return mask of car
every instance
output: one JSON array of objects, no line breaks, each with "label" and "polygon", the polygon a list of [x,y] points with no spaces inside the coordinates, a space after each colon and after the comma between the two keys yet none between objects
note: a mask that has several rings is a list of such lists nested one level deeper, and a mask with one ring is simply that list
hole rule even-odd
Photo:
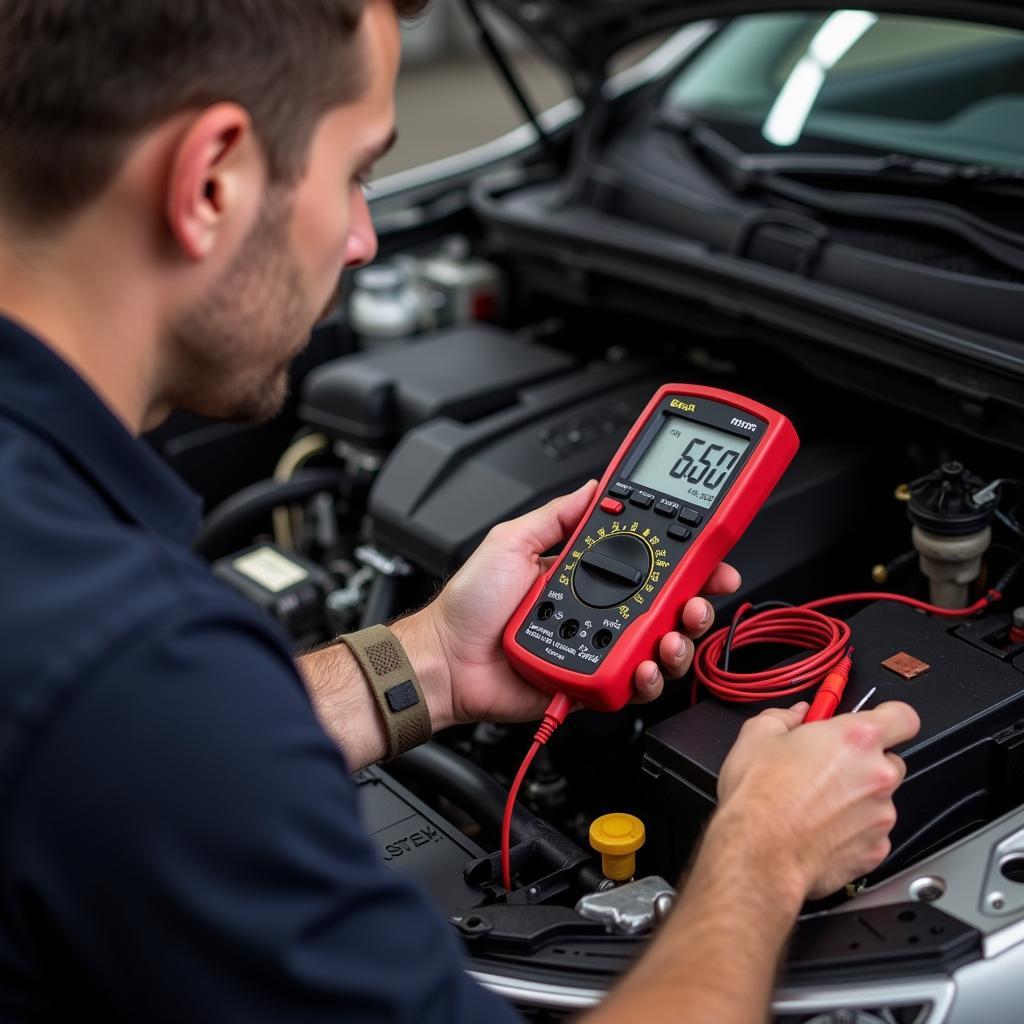
[{"label": "car", "polygon": [[[570,75],[576,96],[493,144],[377,183],[372,204],[382,243],[378,264],[359,273],[294,370],[294,396],[282,418],[256,429],[174,420],[150,439],[211,508],[196,546],[220,574],[284,625],[298,650],[362,623],[379,622],[427,600],[493,525],[602,474],[630,425],[660,384],[680,382],[740,392],[787,414],[802,438],[801,452],[730,557],[745,576],[740,594],[715,601],[720,624],[744,605],[858,595],[833,611],[852,629],[855,661],[840,710],[892,697],[910,701],[923,719],[921,735],[898,750],[908,763],[891,854],[874,875],[803,911],[783,966],[771,1013],[784,1024],[955,1024],[1018,1020],[1024,953],[1024,470],[1024,9],[996,0],[911,0],[859,10],[768,0],[493,0],[492,7]],[[650,940],[714,804],[717,769],[744,719],[766,704],[734,704],[685,679],[651,707],[573,714],[533,767],[516,818],[517,884],[506,894],[495,857],[504,797],[533,729],[489,724],[452,729],[424,747],[358,775],[366,821],[389,867],[417,877],[466,943],[468,970],[537,1020],[553,1020],[597,1003]],[[641,817],[648,832],[634,883],[610,887],[587,840],[590,821],[609,811]],[[277,586],[244,570],[261,549],[297,569]],[[742,671],[762,670],[792,657],[790,649],[765,644],[737,654]],[[644,40],[657,42],[636,65],[614,74],[616,56]],[[885,591],[949,609],[943,617],[880,597]],[[499,39],[491,42],[504,74],[516,80]],[[736,878],[735,899],[762,882]]]}]

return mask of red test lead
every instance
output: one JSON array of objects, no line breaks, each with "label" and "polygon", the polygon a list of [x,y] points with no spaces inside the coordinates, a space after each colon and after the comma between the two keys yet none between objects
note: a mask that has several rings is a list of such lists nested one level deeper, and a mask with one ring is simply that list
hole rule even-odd
[{"label": "red test lead", "polygon": [[557,694],[548,705],[542,721],[535,734],[533,744],[524,759],[509,791],[503,818],[501,841],[501,860],[503,884],[507,890],[511,891],[511,825],[517,795],[528,769],[540,747],[546,743],[571,710],[572,703],[564,694]]},{"label": "red test lead", "polygon": [[848,681],[852,663],[853,646],[850,646],[839,664],[826,676],[818,690],[804,720],[805,724],[810,722],[826,720],[832,717],[841,700]]}]

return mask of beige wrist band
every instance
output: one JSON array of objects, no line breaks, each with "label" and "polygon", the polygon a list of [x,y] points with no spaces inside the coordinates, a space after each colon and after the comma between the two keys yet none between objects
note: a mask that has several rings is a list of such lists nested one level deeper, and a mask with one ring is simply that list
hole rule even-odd
[{"label": "beige wrist band", "polygon": [[421,688],[406,654],[397,637],[385,626],[378,625],[338,637],[351,650],[366,678],[382,715],[388,742],[388,760],[428,740],[432,734],[432,727],[428,708]]}]

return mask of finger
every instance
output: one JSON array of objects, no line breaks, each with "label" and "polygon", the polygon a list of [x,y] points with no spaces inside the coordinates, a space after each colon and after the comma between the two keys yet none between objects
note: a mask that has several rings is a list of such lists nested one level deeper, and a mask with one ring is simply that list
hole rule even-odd
[{"label": "finger", "polygon": [[739,572],[733,567],[726,563],[720,563],[702,588],[702,593],[713,595],[722,595],[734,593],[738,590],[742,582]]},{"label": "finger", "polygon": [[810,705],[806,701],[802,701],[789,708],[773,708],[767,709],[745,723],[743,731],[769,735],[783,735],[790,732],[803,722]]},{"label": "finger", "polygon": [[673,679],[681,677],[689,670],[694,651],[693,641],[677,632],[670,632],[662,637],[659,646],[659,656],[666,678]]},{"label": "finger", "polygon": [[648,660],[640,663],[634,674],[634,685],[637,703],[646,703],[654,700],[662,693],[664,682],[660,669],[654,661]]},{"label": "finger", "polygon": [[700,637],[710,629],[714,622],[714,610],[708,601],[701,597],[694,597],[689,600],[684,607],[681,618],[684,630],[690,637],[695,639]]},{"label": "finger", "polygon": [[860,712],[861,719],[870,721],[880,729],[880,744],[883,750],[907,741],[916,736],[920,728],[920,720],[915,710],[907,703],[896,701],[890,701],[881,704],[867,711]]},{"label": "finger", "polygon": [[884,755],[893,765],[896,769],[898,773],[898,780],[894,788],[898,788],[902,783],[906,775],[907,768],[904,760],[893,752],[888,752]]},{"label": "finger", "polygon": [[506,524],[513,536],[524,538],[534,553],[541,553],[561,544],[578,525],[591,501],[597,481],[592,479],[574,492],[554,499],[545,505]]}]

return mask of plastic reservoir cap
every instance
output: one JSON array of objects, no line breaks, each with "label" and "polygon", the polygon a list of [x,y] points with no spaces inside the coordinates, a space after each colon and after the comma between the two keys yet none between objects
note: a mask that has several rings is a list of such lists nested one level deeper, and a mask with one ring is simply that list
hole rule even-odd
[{"label": "plastic reservoir cap", "polygon": [[635,875],[635,853],[645,843],[645,826],[639,818],[625,813],[610,813],[595,819],[590,826],[589,839],[591,847],[602,855],[602,869],[605,876],[615,881],[626,881]]}]

